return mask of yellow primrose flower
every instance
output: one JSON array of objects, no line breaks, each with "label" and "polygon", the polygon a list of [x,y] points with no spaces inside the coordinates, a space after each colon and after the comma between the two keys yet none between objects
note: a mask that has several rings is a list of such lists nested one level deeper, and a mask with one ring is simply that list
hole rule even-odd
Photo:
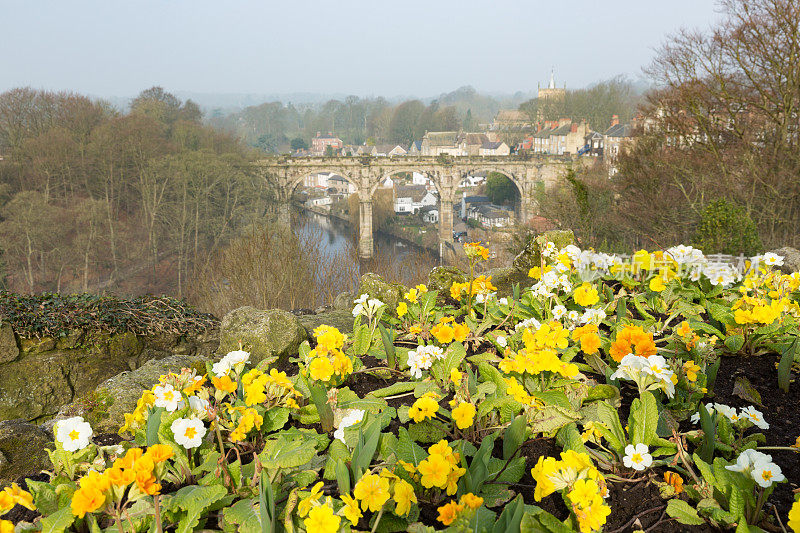
[{"label": "yellow primrose flower", "polygon": [[393,498],[396,503],[395,513],[399,516],[407,515],[410,510],[411,503],[415,503],[418,501],[413,489],[412,485],[404,480],[398,480],[394,486],[394,494]]},{"label": "yellow primrose flower", "polygon": [[374,474],[365,474],[356,484],[354,491],[354,495],[356,499],[360,500],[362,510],[369,510],[373,512],[379,511],[390,497],[389,490],[389,480],[378,475]]},{"label": "yellow primrose flower", "polygon": [[406,303],[407,302],[400,302],[397,306],[396,310],[398,317],[403,317],[408,311],[408,307]]},{"label": "yellow primrose flower", "polygon": [[407,292],[405,293],[404,298],[410,302],[415,303],[417,303],[418,297],[418,293],[417,289],[413,288]]},{"label": "yellow primrose flower", "polygon": [[346,504],[342,509],[344,516],[354,525],[358,524],[359,520],[363,515],[359,508],[357,500],[352,497],[348,495],[342,495],[342,501]]},{"label": "yellow primrose flower", "polygon": [[409,417],[416,422],[420,422],[428,418],[433,418],[436,414],[439,408],[439,405],[433,397],[426,394],[422,397],[416,400],[409,409]]},{"label": "yellow primrose flower", "polygon": [[693,331],[686,320],[684,319],[676,330],[676,333],[682,337],[688,337],[692,335]]},{"label": "yellow primrose flower", "polygon": [[593,287],[589,282],[585,282],[574,290],[573,297],[574,301],[579,305],[586,307],[591,306],[599,302],[599,295],[597,289]]},{"label": "yellow primrose flower", "polygon": [[656,292],[660,292],[664,291],[666,287],[663,279],[660,275],[651,279],[649,283],[649,290]]},{"label": "yellow primrose flower", "polygon": [[788,514],[788,525],[792,530],[796,532],[800,532],[800,499],[796,499]]},{"label": "yellow primrose flower", "polygon": [[466,338],[470,331],[469,327],[465,324],[454,323],[453,328],[453,335],[455,340],[459,342],[463,342]]},{"label": "yellow primrose flower", "polygon": [[473,425],[476,409],[474,405],[466,402],[461,402],[452,412],[452,417],[459,429],[465,429]]},{"label": "yellow primrose flower", "polygon": [[697,380],[697,376],[701,369],[695,362],[690,360],[683,363],[683,367],[686,377],[689,382],[694,382]]},{"label": "yellow primrose flower", "polygon": [[463,376],[463,373],[458,370],[457,368],[453,368],[451,371],[450,375],[450,379],[452,383],[453,383],[457,386],[459,385]]},{"label": "yellow primrose flower", "polygon": [[307,531],[317,533],[334,533],[338,531],[341,520],[339,516],[334,515],[333,510],[326,505],[320,505],[311,510],[308,516],[304,521]]},{"label": "yellow primrose flower", "polygon": [[440,344],[448,344],[454,340],[454,329],[449,325],[444,323],[440,323],[431,328],[430,332],[436,339]]},{"label": "yellow primrose flower", "polygon": [[314,359],[309,366],[310,377],[314,380],[321,381],[326,381],[330,380],[334,372],[334,367],[330,360],[325,355]]},{"label": "yellow primrose flower", "polygon": [[445,457],[439,454],[431,454],[428,458],[420,462],[418,466],[418,470],[421,475],[421,483],[426,488],[430,488],[434,487],[443,488],[447,485],[448,479],[448,475],[451,470],[451,464]]}]

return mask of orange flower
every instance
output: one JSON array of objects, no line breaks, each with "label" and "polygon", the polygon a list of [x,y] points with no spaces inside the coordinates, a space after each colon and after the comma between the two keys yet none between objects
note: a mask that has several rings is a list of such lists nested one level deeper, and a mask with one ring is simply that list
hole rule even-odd
[{"label": "orange flower", "polygon": [[459,342],[463,342],[466,338],[470,331],[469,327],[465,324],[461,324],[455,323],[453,326],[454,335],[454,339]]},{"label": "orange flower", "polygon": [[582,351],[587,354],[592,354],[597,353],[601,344],[599,336],[597,335],[598,329],[597,325],[593,324],[585,324],[587,325],[574,329],[572,336],[573,340],[580,342]]},{"label": "orange flower", "polygon": [[624,356],[630,353],[640,356],[646,357],[656,354],[656,349],[652,334],[644,332],[641,327],[627,325],[619,332],[609,351],[612,358],[617,362],[621,361]]},{"label": "orange flower", "polygon": [[229,376],[226,375],[221,378],[212,377],[212,383],[217,389],[227,393],[233,393],[237,388],[236,382],[232,381]]},{"label": "orange flower", "polygon": [[664,479],[666,483],[673,487],[676,494],[680,494],[683,490],[683,480],[680,475],[674,472],[668,471],[664,473]]},{"label": "orange flower", "polygon": [[456,518],[459,512],[463,510],[463,507],[464,506],[452,501],[438,508],[439,516],[437,519],[441,522],[446,526],[449,526]]}]

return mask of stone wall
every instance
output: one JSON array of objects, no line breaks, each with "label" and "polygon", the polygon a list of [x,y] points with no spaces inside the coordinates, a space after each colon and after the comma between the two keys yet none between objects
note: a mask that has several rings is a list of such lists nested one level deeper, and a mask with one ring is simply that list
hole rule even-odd
[{"label": "stone wall", "polygon": [[30,421],[42,421],[54,416],[62,406],[94,390],[97,385],[122,372],[137,369],[148,361],[175,355],[198,355],[210,357],[218,347],[218,332],[213,331],[188,339],[178,335],[138,336],[132,333],[108,334],[97,334],[75,331],[60,338],[45,337],[38,339],[20,338],[7,323],[0,330],[0,420],[23,419]]}]

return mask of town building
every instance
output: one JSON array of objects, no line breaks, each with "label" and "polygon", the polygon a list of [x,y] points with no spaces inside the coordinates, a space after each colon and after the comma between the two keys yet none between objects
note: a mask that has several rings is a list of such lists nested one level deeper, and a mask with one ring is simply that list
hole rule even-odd
[{"label": "town building", "polygon": [[490,126],[490,130],[495,131],[520,131],[529,129],[535,127],[528,113],[518,110],[506,110],[499,110]]},{"label": "town building", "polygon": [[626,144],[632,140],[631,127],[629,124],[620,124],[618,115],[613,115],[610,127],[604,133],[604,158],[611,163],[615,162],[624,148]]},{"label": "town building", "polygon": [[321,134],[321,132],[317,132],[316,136],[312,139],[311,154],[319,156],[325,155],[329,146],[336,154],[340,152],[344,146],[343,141],[331,133]]},{"label": "town building", "polygon": [[396,186],[394,189],[394,210],[396,214],[414,214],[424,207],[429,206],[434,206],[438,204],[438,196],[422,185],[412,185],[408,186]]},{"label": "town building", "polygon": [[483,205],[487,205],[491,203],[490,199],[486,196],[468,195],[465,191],[462,196],[461,205],[459,216],[462,220],[467,220],[467,215],[468,209],[475,206]]},{"label": "town building", "polygon": [[566,87],[562,88],[557,88],[555,84],[554,70],[551,70],[551,74],[549,84],[546,88],[539,87],[537,97],[541,100],[564,100],[566,93]]},{"label": "town building", "polygon": [[355,193],[357,190],[356,186],[340,176],[333,174],[328,180],[328,192],[333,195],[348,196]]},{"label": "town building", "polygon": [[478,155],[483,156],[510,156],[510,149],[508,145],[504,142],[500,141],[494,142],[490,141],[486,141],[479,147]]},{"label": "town building", "polygon": [[438,224],[439,220],[439,211],[437,207],[431,206],[423,206],[419,211],[420,215],[421,215],[424,222],[431,224]]},{"label": "town building", "polygon": [[451,132],[428,132],[424,135],[420,145],[420,155],[425,156],[438,156],[444,154],[452,156],[475,156],[480,155],[481,148],[488,143],[492,143],[498,139],[491,137],[485,133]]},{"label": "town building", "polygon": [[467,209],[467,219],[476,221],[482,226],[489,228],[498,228],[509,227],[514,224],[514,217],[512,213],[500,206],[492,204],[485,204],[481,205],[473,205]]}]

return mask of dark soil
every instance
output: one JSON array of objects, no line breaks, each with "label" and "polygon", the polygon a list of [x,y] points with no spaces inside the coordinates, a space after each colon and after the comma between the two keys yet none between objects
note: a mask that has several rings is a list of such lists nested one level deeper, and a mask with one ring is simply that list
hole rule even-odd
[{"label": "dark soil", "polygon": [[[791,381],[789,392],[785,393],[778,387],[776,366],[780,357],[774,354],[751,357],[726,357],[722,361],[715,384],[713,401],[739,408],[754,404],[733,394],[736,377],[746,377],[761,396],[762,404],[754,406],[764,413],[765,420],[770,426],[768,430],[751,429],[749,432],[761,431],[766,437],[766,446],[792,446],[800,434],[800,387],[795,380]],[[784,522],[793,502],[793,491],[798,489],[800,481],[800,456],[796,452],[767,450],[788,481],[778,484],[768,502],[775,505]]]}]

